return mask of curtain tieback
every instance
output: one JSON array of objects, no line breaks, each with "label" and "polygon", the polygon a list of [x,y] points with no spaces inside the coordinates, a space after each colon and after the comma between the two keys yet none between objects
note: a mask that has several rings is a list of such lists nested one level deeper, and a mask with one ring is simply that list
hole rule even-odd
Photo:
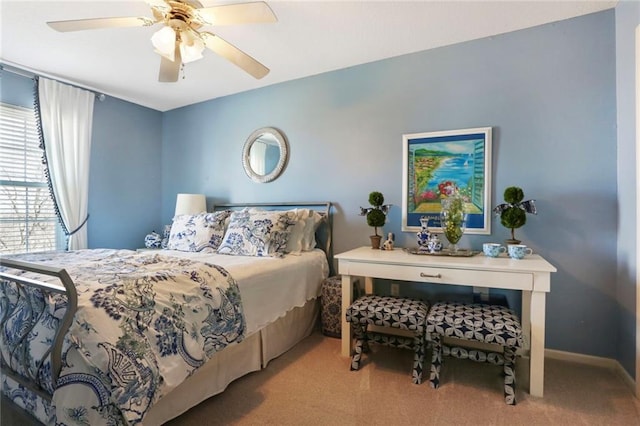
[{"label": "curtain tieback", "polygon": [[73,235],[74,234],[80,230],[87,222],[89,218],[90,215],[88,214],[86,218],[84,220],[77,228],[70,232],[67,232],[66,235],[69,236]]}]

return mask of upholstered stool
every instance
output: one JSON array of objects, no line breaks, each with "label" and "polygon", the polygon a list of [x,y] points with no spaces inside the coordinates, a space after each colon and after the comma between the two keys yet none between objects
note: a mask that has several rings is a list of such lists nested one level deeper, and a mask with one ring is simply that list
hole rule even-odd
[{"label": "upholstered stool", "polygon": [[341,295],[342,289],[340,276],[333,276],[323,280],[321,287],[321,328],[323,334],[332,337],[341,337],[341,330],[342,322],[341,318],[342,309],[341,302],[342,298]]},{"label": "upholstered stool", "polygon": [[[515,405],[515,368],[516,350],[523,345],[522,331],[519,319],[515,313],[507,307],[496,305],[470,304],[438,302],[431,307],[427,320],[427,333],[432,341],[432,358],[430,380],[432,388],[438,388],[440,383],[440,373],[443,355],[451,355],[459,358],[491,363],[504,366],[504,389],[505,403]],[[443,344],[443,337],[453,337],[464,340],[494,344],[503,347],[503,354],[495,352],[485,353],[478,350],[469,350],[459,347],[448,347]]]},{"label": "upholstered stool", "polygon": [[[350,324],[356,339],[354,352],[351,362],[351,370],[358,370],[363,352],[369,352],[369,341],[388,346],[410,349],[414,351],[414,359],[412,375],[412,382],[419,385],[422,380],[423,365],[426,346],[426,320],[428,312],[428,304],[418,300],[386,296],[367,295],[358,299],[349,306],[346,313],[346,319]],[[412,332],[415,337],[406,337],[387,334],[377,332],[367,331],[368,325],[372,325],[395,328]]]}]

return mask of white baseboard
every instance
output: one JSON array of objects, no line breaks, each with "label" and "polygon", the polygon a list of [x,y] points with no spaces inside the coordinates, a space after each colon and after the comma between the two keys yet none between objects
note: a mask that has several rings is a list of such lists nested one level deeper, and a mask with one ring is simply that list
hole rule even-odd
[{"label": "white baseboard", "polygon": [[618,375],[628,387],[634,395],[638,398],[640,397],[637,393],[637,389],[635,380],[633,379],[620,363],[616,361],[616,370],[615,370]]},{"label": "white baseboard", "polygon": [[609,358],[600,357],[549,349],[545,349],[545,358],[554,359],[573,362],[612,369],[623,381],[631,391],[637,398],[636,391],[636,384],[634,380],[617,360]]}]

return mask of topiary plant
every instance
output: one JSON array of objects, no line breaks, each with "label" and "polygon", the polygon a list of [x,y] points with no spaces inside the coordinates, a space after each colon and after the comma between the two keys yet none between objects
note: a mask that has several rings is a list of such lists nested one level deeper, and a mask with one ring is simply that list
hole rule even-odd
[{"label": "topiary plant", "polygon": [[526,224],[526,213],[537,214],[533,200],[528,200],[523,202],[524,196],[523,189],[513,186],[505,189],[504,194],[504,199],[505,203],[499,205],[494,208],[494,212],[500,215],[500,221],[503,226],[510,229],[512,239],[507,242],[516,243],[521,242],[515,238],[515,229],[519,228]]},{"label": "topiary plant", "polygon": [[368,225],[374,228],[374,235],[378,235],[377,230],[378,227],[382,227],[385,223],[386,219],[386,216],[381,209],[384,202],[384,197],[382,193],[374,191],[370,193],[369,198],[369,202],[374,208],[369,210],[366,216],[366,220]]},{"label": "topiary plant", "polygon": [[360,207],[361,212],[360,213],[361,216],[366,216],[367,225],[374,227],[374,235],[371,236],[372,244],[372,248],[379,248],[381,238],[376,229],[383,226],[386,221],[386,215],[391,204],[384,205],[384,198],[383,194],[377,191],[374,191],[369,194],[368,202],[374,207],[370,208],[364,208]]}]

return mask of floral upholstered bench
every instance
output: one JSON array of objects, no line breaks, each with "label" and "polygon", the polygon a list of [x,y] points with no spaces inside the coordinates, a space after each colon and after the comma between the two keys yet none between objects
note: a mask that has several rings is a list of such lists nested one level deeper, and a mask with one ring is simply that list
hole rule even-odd
[{"label": "floral upholstered bench", "polygon": [[[506,404],[515,405],[515,368],[516,350],[524,345],[521,326],[518,316],[507,307],[496,305],[472,304],[438,302],[431,307],[427,320],[427,333],[431,339],[433,346],[430,381],[433,388],[438,388],[440,383],[440,373],[443,355],[449,355],[459,358],[495,364],[504,366],[504,395]],[[494,344],[503,347],[503,354],[496,352],[487,353],[477,350],[470,350],[460,347],[449,347],[443,344],[443,337],[453,337],[464,340]]]},{"label": "floral upholstered bench", "polygon": [[[356,340],[355,347],[351,362],[351,370],[358,370],[363,352],[369,352],[368,344],[372,342],[388,346],[410,349],[414,351],[414,359],[412,375],[412,382],[419,385],[422,380],[423,365],[426,346],[426,320],[428,312],[428,304],[422,301],[413,299],[388,296],[366,295],[353,302],[346,311],[346,319],[350,324]],[[366,330],[371,325],[389,327],[414,333],[414,337],[406,337],[370,331]]]}]

